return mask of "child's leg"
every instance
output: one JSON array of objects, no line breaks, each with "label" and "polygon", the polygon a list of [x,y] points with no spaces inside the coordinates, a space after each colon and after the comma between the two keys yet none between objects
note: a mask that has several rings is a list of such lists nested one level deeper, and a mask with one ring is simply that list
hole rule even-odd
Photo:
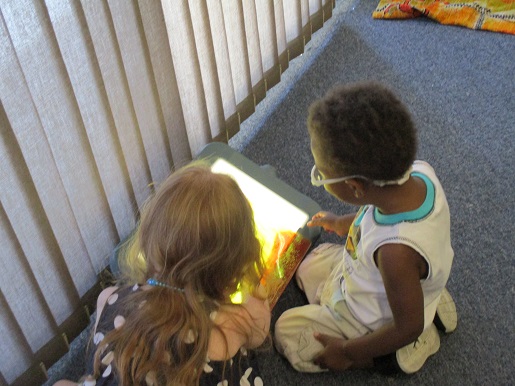
[{"label": "child's leg", "polygon": [[348,339],[353,339],[365,334],[370,331],[353,317],[343,301],[337,307],[338,313],[334,314],[327,306],[323,305],[311,304],[290,309],[283,313],[275,324],[275,342],[277,350],[284,355],[295,369],[302,372],[319,372],[326,371],[313,363],[313,359],[323,350],[323,345],[313,337],[314,332],[319,332],[328,335]]},{"label": "child's leg", "polygon": [[310,304],[319,304],[322,286],[328,278],[336,265],[342,261],[343,257],[343,246],[335,244],[325,243],[320,245],[309,253],[302,262],[298,268],[295,277],[299,286],[305,293]]},{"label": "child's leg", "polygon": [[[313,363],[314,357],[323,350],[323,345],[314,338],[313,333],[317,332],[336,337],[351,339],[364,335],[370,331],[354,318],[343,299],[340,286],[341,272],[341,257],[332,271],[325,274],[325,280],[318,285],[319,290],[317,296],[322,304],[311,304],[290,309],[282,314],[275,325],[275,340],[278,351],[285,356],[296,370],[304,372],[318,372],[325,371]],[[324,258],[318,259],[315,254],[304,268],[308,269],[323,261],[332,254],[323,254]],[[303,272],[308,276],[310,270]],[[323,268],[327,268],[327,264],[322,264]],[[316,275],[320,274],[320,270],[316,270]]]},{"label": "child's leg", "polygon": [[339,337],[343,337],[347,334],[354,334],[354,331],[343,331],[342,327],[331,312],[327,307],[315,304],[311,304],[290,309],[283,313],[275,324],[275,341],[277,350],[288,359],[291,364],[297,371],[306,372],[318,372],[327,371],[312,362],[315,356],[323,350],[322,344],[313,337],[314,332],[320,332],[332,336]]}]

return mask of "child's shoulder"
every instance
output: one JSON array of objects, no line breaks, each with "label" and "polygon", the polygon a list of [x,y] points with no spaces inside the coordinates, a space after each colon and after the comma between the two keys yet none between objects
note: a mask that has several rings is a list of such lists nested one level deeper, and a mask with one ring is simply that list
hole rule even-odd
[{"label": "child's shoulder", "polygon": [[[267,300],[260,299],[250,296],[245,303],[238,305],[233,305],[221,306],[219,315],[215,321],[215,323],[221,322],[226,323],[246,337],[247,343],[251,347],[255,347],[261,344],[264,340],[270,329],[271,311]],[[247,340],[250,336],[250,341]]]},{"label": "child's shoulder", "polygon": [[222,304],[212,317],[216,325],[224,326],[238,324],[237,321],[238,318],[242,318],[243,320],[250,319],[250,315],[242,305],[236,304]]},{"label": "child's shoulder", "polygon": [[415,160],[413,164],[413,171],[416,172],[420,172],[426,174],[428,173],[434,175],[436,174],[434,169],[427,161],[419,160]]}]

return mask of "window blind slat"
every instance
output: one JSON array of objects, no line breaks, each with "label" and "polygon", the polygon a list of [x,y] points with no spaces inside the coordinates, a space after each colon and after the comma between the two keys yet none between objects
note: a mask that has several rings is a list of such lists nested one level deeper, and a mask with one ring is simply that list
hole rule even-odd
[{"label": "window blind slat", "polygon": [[216,138],[223,134],[225,138],[225,118],[223,106],[221,99],[221,92],[215,57],[213,41],[213,36],[210,29],[208,11],[207,6],[205,2],[188,2],[189,9],[192,20],[192,24],[195,44],[201,76],[209,122],[210,129],[212,138]]},{"label": "window blind slat", "polygon": [[[209,22],[212,36],[218,37],[213,40],[214,52],[218,79],[220,86],[221,97],[225,120],[227,121],[237,113],[236,108],[236,99],[234,89],[234,85],[229,55],[229,51],[225,25],[223,19],[223,10],[220,2],[216,1],[208,1],[207,6]],[[239,122],[238,129],[239,131]]]},{"label": "window blind slat", "polygon": [[274,8],[272,0],[267,1],[262,1],[255,3],[256,9],[256,16],[259,21],[257,26],[258,28],[260,48],[263,70],[264,73],[266,73],[279,64],[278,59],[279,54],[278,51],[278,40],[275,25],[275,21]]},{"label": "window blind slat", "polygon": [[[60,0],[53,0],[46,3],[47,8],[59,48],[80,114],[82,128],[77,123],[77,129],[84,130],[94,159],[92,163],[100,177],[102,188],[99,193],[103,191],[110,210],[104,214],[106,221],[114,222],[117,232],[116,242],[130,233],[134,224],[132,220],[134,211],[133,205],[134,197],[131,187],[126,185],[127,170],[122,157],[120,145],[116,136],[112,116],[107,108],[105,90],[103,86],[97,62],[91,47],[90,37],[80,5],[74,2],[67,3]],[[94,266],[99,268],[104,266],[104,256],[93,256]]]},{"label": "window blind slat", "polygon": [[81,3],[102,79],[102,84],[107,97],[106,106],[112,116],[122,151],[125,164],[128,171],[129,179],[126,183],[131,184],[137,207],[141,206],[148,195],[149,191],[148,186],[152,179],[136,117],[131,99],[130,92],[113,24],[107,2],[101,2],[85,0],[81,0]]},{"label": "window blind slat", "polygon": [[[3,141],[7,140],[11,143],[2,154],[7,157],[7,151],[15,146],[19,147],[21,154],[16,162],[25,164],[31,177],[25,178],[29,181],[20,181],[21,186],[32,185],[36,191],[44,212],[38,215],[45,218],[58,245],[57,250],[53,254],[63,256],[74,280],[75,287],[80,294],[85,293],[94,280],[94,268],[88,264],[89,256],[64,186],[51,149],[27,84],[25,75],[19,64],[18,57],[11,42],[13,32],[7,32],[7,26],[2,22],[0,26],[0,48],[4,54],[0,66],[1,73],[8,73],[12,75],[0,81],[0,92],[5,122],[2,126],[3,134]],[[4,189],[9,189],[15,202],[18,191],[6,182],[1,184]],[[49,259],[42,251],[39,252],[41,259]],[[21,224],[28,220],[17,214]],[[66,311],[70,305],[65,301],[62,306]],[[17,177],[6,174],[6,178],[14,179]],[[10,163],[6,160],[4,172]]]},{"label": "window blind slat", "polygon": [[164,123],[168,136],[168,142],[172,157],[174,167],[180,167],[192,159],[191,150],[187,134],[183,115],[182,102],[180,97],[167,34],[162,7],[160,3],[156,1],[139,0],[139,6],[145,34],[157,87],[159,98],[159,102],[164,118]]},{"label": "window blind slat", "polygon": [[239,0],[227,0],[222,3],[223,19],[227,38],[230,63],[235,96],[235,100],[237,105],[244,101],[244,99],[252,93],[252,86],[249,61],[248,49],[246,41],[244,19],[242,5]]},{"label": "window blind slat", "polygon": [[2,343],[0,346],[0,370],[3,378],[9,383],[13,382],[16,378],[22,374],[24,369],[30,366],[32,357],[31,356],[32,352],[19,327],[14,316],[10,310],[9,302],[4,297],[2,292],[0,292],[0,333],[2,337]]},{"label": "window blind slat", "polygon": [[[39,1],[29,2],[11,2],[1,7],[16,55],[28,87],[40,123],[44,131],[44,136],[40,139],[47,140],[74,217],[63,217],[60,221],[69,222],[70,226],[78,226],[89,256],[106,256],[116,237],[111,218],[108,205],[102,190],[98,173],[94,165],[93,157],[73,94],[46,9]],[[88,289],[80,288],[81,292]]]},{"label": "window blind slat", "polygon": [[192,155],[196,156],[205,144],[211,140],[210,130],[206,123],[208,118],[204,89],[203,89],[198,57],[195,48],[194,35],[190,13],[186,2],[164,1],[162,3],[173,62],[177,79],[180,98],[183,102],[184,119],[186,127]]},{"label": "window blind slat", "polygon": [[128,83],[131,98],[144,147],[152,178],[152,183],[159,183],[164,180],[169,173],[172,163],[171,151],[167,145],[169,141],[164,125],[164,121],[158,101],[157,92],[143,31],[137,7],[134,3],[123,0],[113,0],[108,3]]}]

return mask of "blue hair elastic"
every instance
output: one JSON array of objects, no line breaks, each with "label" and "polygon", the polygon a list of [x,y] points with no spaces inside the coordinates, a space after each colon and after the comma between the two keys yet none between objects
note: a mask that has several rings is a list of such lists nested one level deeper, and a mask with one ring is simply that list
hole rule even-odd
[{"label": "blue hair elastic", "polygon": [[158,287],[163,287],[174,290],[179,292],[184,293],[185,291],[183,288],[175,287],[159,281],[153,278],[149,278],[146,283],[151,286]]}]

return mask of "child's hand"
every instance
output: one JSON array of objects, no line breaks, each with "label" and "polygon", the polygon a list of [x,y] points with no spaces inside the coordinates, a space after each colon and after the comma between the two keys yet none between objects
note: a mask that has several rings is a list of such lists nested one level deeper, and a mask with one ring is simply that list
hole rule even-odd
[{"label": "child's hand", "polygon": [[261,283],[254,287],[254,288],[251,295],[252,296],[259,299],[263,300],[267,299],[268,295],[268,291],[265,285],[262,285]]},{"label": "child's hand", "polygon": [[345,354],[344,348],[346,339],[334,337],[316,332],[314,335],[315,339],[319,341],[324,347],[323,351],[313,359],[313,363],[323,369],[327,369],[337,371],[341,371],[349,369],[353,365],[353,361]]},{"label": "child's hand", "polygon": [[327,211],[321,211],[314,215],[311,220],[307,222],[307,226],[311,227],[318,226],[322,227],[325,231],[337,233],[340,236],[344,236],[347,232],[348,228],[344,229],[341,223],[342,217]]}]

